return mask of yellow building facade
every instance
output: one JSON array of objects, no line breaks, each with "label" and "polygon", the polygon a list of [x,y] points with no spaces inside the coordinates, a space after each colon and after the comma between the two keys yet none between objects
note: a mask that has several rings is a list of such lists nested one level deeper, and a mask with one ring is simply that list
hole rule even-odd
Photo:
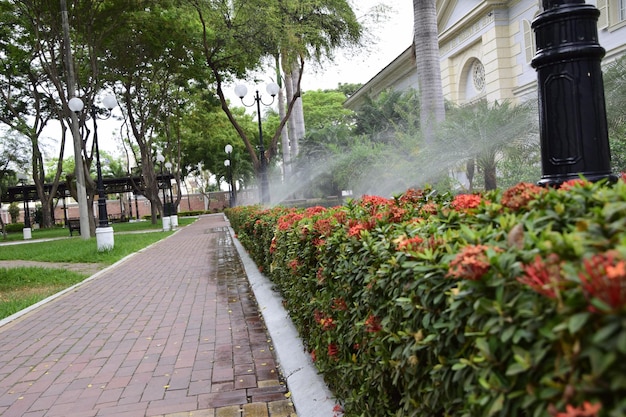
[{"label": "yellow building facade", "polygon": [[[451,0],[437,0],[442,85],[445,99],[461,105],[484,98],[490,102],[507,100],[515,102],[536,98],[536,72],[530,63],[535,53],[535,36],[531,28],[532,22],[541,11],[541,2],[534,0],[500,1]],[[415,66],[412,48],[408,47],[405,51],[351,96],[346,102],[346,107],[353,109],[359,108],[366,96],[375,96],[387,89],[404,90],[410,88],[419,89]],[[612,61],[626,52],[626,0],[598,0],[598,4],[593,3],[601,12],[598,24],[599,43],[606,51],[604,64]]]}]

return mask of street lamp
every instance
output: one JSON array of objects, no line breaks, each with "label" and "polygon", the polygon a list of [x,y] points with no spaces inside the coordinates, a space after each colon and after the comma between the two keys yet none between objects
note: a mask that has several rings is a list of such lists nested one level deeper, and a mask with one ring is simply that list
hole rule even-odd
[{"label": "street lamp", "polygon": [[531,24],[536,36],[537,53],[530,64],[537,70],[542,171],[541,185],[558,186],[562,183],[582,176],[591,181],[605,179],[616,181],[616,176],[611,173],[610,156],[601,63],[605,50],[598,43],[597,21],[601,11],[592,5],[584,4],[584,0],[543,0],[543,10]]},{"label": "street lamp", "polygon": [[[167,182],[169,193],[170,201],[170,205],[169,209],[170,213],[170,222],[172,229],[177,228],[178,226],[178,219],[176,207],[174,206],[171,179],[169,176]],[[172,175],[172,170],[173,164],[169,161],[164,164],[167,170],[168,174]]]},{"label": "street lamp", "polygon": [[[104,97],[102,102],[106,110],[103,116],[99,114],[101,109],[92,104],[89,109],[89,115],[93,121],[94,135],[94,141],[96,153],[97,181],[98,197],[98,210],[99,220],[96,232],[97,247],[99,251],[111,250],[114,246],[114,234],[113,229],[110,225],[108,219],[106,200],[101,167],[97,127],[97,119],[105,120],[111,117],[112,111],[117,105],[117,101],[114,95],[109,94]],[[82,111],[84,107],[84,103],[79,97],[74,97],[69,100],[68,105],[71,111],[78,113]]]},{"label": "street lamp", "polygon": [[274,101],[275,97],[281,88],[275,83],[271,83],[267,85],[266,90],[272,97],[272,101],[268,103],[263,102],[258,90],[257,89],[255,95],[253,98],[255,103],[249,105],[245,103],[243,99],[247,93],[247,86],[240,84],[235,87],[235,93],[240,99],[243,105],[247,107],[252,107],[256,102],[259,133],[259,151],[260,167],[259,171],[260,177],[260,199],[262,204],[266,204],[270,202],[269,187],[267,175],[267,162],[265,157],[265,153],[263,141],[262,124],[260,109],[260,105],[261,103],[266,106],[270,106]]},{"label": "street lamp", "polygon": [[18,174],[18,180],[22,186],[22,191],[24,210],[24,221],[23,236],[24,240],[32,239],[32,231],[31,227],[28,200],[28,195],[25,184],[28,177],[23,174]]},{"label": "street lamp", "polygon": [[232,155],[233,149],[232,145],[228,144],[225,147],[225,152],[229,158],[224,161],[224,165],[228,168],[228,173],[229,195],[229,205],[232,209],[236,204],[235,183],[234,185],[232,170]]},{"label": "street lamp", "polygon": [[156,160],[160,166],[160,173],[163,184],[158,187],[162,189],[163,201],[163,206],[162,221],[163,231],[167,231],[171,230],[171,220],[170,215],[168,209],[169,203],[168,205],[165,189],[165,183],[163,177],[163,165],[165,158],[161,153],[157,153]]}]

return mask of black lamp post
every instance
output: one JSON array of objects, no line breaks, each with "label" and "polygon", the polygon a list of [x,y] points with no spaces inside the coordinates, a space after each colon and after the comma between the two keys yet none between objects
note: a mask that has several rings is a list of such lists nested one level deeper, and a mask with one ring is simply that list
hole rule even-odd
[{"label": "black lamp post", "polygon": [[536,38],[537,52],[531,63],[538,73],[538,86],[540,137],[542,158],[542,177],[538,184],[556,186],[566,181],[583,176],[592,182],[603,179],[616,180],[610,169],[610,155],[601,64],[605,51],[598,43],[597,22],[600,12],[592,5],[585,4],[583,0],[543,0],[543,11],[532,23]]},{"label": "black lamp post", "polygon": [[[103,183],[99,147],[97,127],[97,119],[105,120],[111,117],[112,111],[117,105],[117,101],[114,95],[108,95],[103,98],[103,103],[105,107],[104,115],[100,114],[101,109],[92,104],[89,109],[89,115],[93,121],[94,135],[94,142],[96,154],[97,179],[98,199],[98,212],[99,220],[96,235],[99,251],[107,250],[111,250],[114,245],[113,229],[109,225],[106,201],[106,196]],[[82,111],[84,107],[83,101],[80,98],[74,97],[69,100],[68,105],[73,112],[78,113]]]},{"label": "black lamp post", "polygon": [[247,93],[247,86],[240,84],[235,87],[235,93],[240,99],[243,105],[247,107],[252,107],[256,102],[259,133],[259,151],[260,167],[259,171],[260,177],[260,199],[262,204],[266,204],[270,202],[269,185],[267,175],[267,162],[265,156],[265,152],[263,140],[262,123],[260,109],[261,103],[266,106],[270,106],[274,101],[275,97],[281,88],[275,83],[269,83],[266,88],[267,92],[271,95],[272,99],[270,103],[263,102],[258,90],[257,89],[254,98],[255,103],[248,105],[243,101],[243,99]]},{"label": "black lamp post", "polygon": [[27,176],[21,174],[17,176],[22,187],[23,205],[24,214],[24,218],[23,239],[27,240],[32,238],[32,233],[31,226],[29,209],[28,200],[28,193],[26,189],[26,185]]},{"label": "black lamp post", "polygon": [[159,188],[162,188],[163,208],[162,219],[163,231],[167,231],[171,230],[171,220],[169,210],[168,208],[169,204],[167,200],[166,191],[165,192],[166,187],[163,176],[163,164],[166,158],[159,152],[156,157],[156,161],[160,164],[160,173],[162,184],[159,184]]},{"label": "black lamp post", "polygon": [[228,144],[225,147],[225,152],[227,155],[228,159],[224,161],[224,165],[228,168],[228,173],[229,195],[229,207],[233,207],[236,206],[235,195],[235,188],[233,180],[232,167],[232,155],[233,149],[232,145]]},{"label": "black lamp post", "polygon": [[178,221],[177,210],[174,204],[173,197],[172,185],[171,180],[172,170],[173,164],[169,161],[164,164],[167,170],[168,175],[167,184],[168,189],[169,193],[169,201],[170,207],[169,205],[170,222],[171,228],[174,229],[178,227]]}]

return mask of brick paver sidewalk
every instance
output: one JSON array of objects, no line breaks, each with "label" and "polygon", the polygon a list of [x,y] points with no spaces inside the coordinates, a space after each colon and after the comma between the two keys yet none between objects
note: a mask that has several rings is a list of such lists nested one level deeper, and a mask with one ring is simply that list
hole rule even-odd
[{"label": "brick paver sidewalk", "polygon": [[279,417],[296,416],[274,360],[273,349],[222,214],[203,217],[164,240],[108,270],[70,292],[0,328],[0,415],[10,417],[45,417],[142,416]]}]

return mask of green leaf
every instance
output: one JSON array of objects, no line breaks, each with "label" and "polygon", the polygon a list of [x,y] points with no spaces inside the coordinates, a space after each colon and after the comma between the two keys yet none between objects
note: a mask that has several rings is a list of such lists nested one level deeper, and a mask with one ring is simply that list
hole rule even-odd
[{"label": "green leaf", "polygon": [[504,403],[504,394],[500,394],[493,402],[490,407],[488,414],[488,416],[491,416],[501,411],[503,407]]},{"label": "green leaf", "polygon": [[516,329],[516,327],[515,326],[511,326],[507,328],[502,332],[501,338],[500,338],[502,342],[506,342],[511,339]]},{"label": "green leaf", "polygon": [[571,334],[575,334],[586,324],[588,320],[591,315],[589,312],[583,312],[573,315],[568,321],[568,329]]},{"label": "green leaf", "polygon": [[617,331],[620,326],[619,323],[610,323],[610,324],[600,329],[593,337],[592,342],[595,344],[601,344],[610,337]]},{"label": "green leaf", "polygon": [[512,363],[507,369],[506,374],[507,376],[511,376],[519,374],[524,372],[529,368],[527,365],[520,363]]}]

